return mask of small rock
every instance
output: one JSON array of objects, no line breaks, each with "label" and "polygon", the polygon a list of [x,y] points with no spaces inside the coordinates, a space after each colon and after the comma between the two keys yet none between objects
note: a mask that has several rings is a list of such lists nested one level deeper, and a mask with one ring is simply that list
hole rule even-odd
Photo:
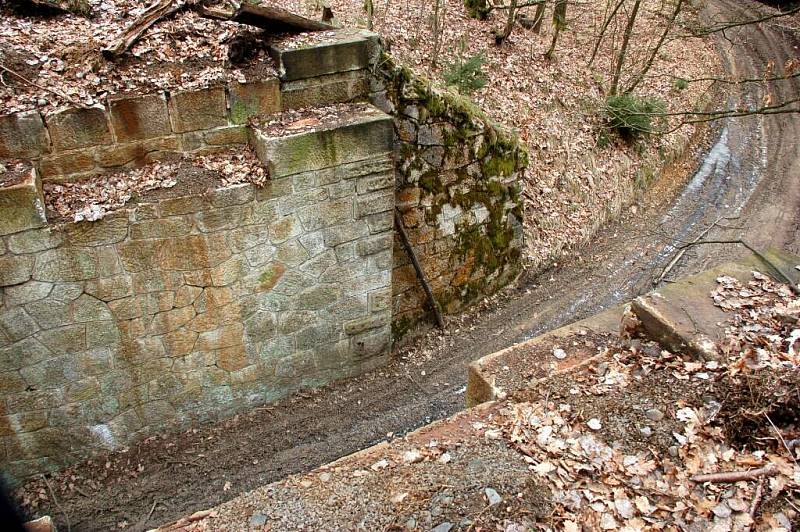
[{"label": "small rock", "polygon": [[656,422],[660,421],[664,418],[664,414],[660,410],[653,408],[649,409],[645,412],[645,416],[650,420]]},{"label": "small rock", "polygon": [[250,521],[250,525],[254,527],[260,527],[265,525],[268,519],[266,515],[260,513],[256,513],[251,517]]},{"label": "small rock", "polygon": [[385,469],[389,464],[388,460],[384,459],[381,459],[370,466],[370,468],[374,471]]},{"label": "small rock", "polygon": [[650,437],[652,434],[652,430],[649,426],[645,426],[639,429],[639,430],[642,435],[646,437]]},{"label": "small rock", "polygon": [[606,374],[609,366],[607,362],[601,362],[596,368],[596,374],[601,376]]},{"label": "small rock", "polygon": [[414,449],[415,450],[406,451],[403,455],[403,462],[408,463],[413,463],[422,462],[423,458],[422,454],[418,450]]},{"label": "small rock", "polygon": [[416,526],[417,523],[415,518],[412,517],[407,520],[405,524],[405,528],[408,530],[413,530],[417,527]]},{"label": "small rock", "polygon": [[668,449],[668,453],[669,453],[671,457],[676,458],[678,455],[678,447],[676,446],[670,446]]},{"label": "small rock", "polygon": [[562,349],[558,347],[554,347],[553,350],[553,356],[558,359],[561,360],[565,359],[567,357],[567,353]]},{"label": "small rock", "polygon": [[731,514],[731,508],[723,502],[712,508],[712,512],[718,517],[723,518],[728,518]]},{"label": "small rock", "polygon": [[439,458],[438,461],[443,464],[448,464],[451,460],[451,456],[448,452],[444,452]]},{"label": "small rock", "polygon": [[393,495],[390,497],[390,501],[395,504],[399,504],[410,494],[407,492],[400,492],[402,493],[397,493]]},{"label": "small rock", "polygon": [[448,532],[452,529],[453,525],[453,524],[449,522],[445,522],[438,525],[432,529],[432,532]]},{"label": "small rock", "polygon": [[600,420],[596,418],[592,418],[587,422],[587,426],[591,429],[597,431],[595,430],[600,430],[602,427]]},{"label": "small rock", "polygon": [[319,479],[323,482],[327,482],[330,481],[331,477],[331,474],[326,472],[324,472],[319,475]]},{"label": "small rock", "polygon": [[489,506],[493,506],[500,503],[502,501],[502,497],[497,493],[497,491],[492,488],[485,488],[485,494],[487,498]]}]

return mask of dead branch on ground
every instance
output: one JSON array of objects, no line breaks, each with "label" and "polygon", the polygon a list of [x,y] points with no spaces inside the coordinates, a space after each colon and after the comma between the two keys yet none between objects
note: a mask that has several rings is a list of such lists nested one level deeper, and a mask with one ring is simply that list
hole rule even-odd
[{"label": "dead branch on ground", "polygon": [[[111,60],[115,59],[124,53],[139,40],[146,31],[157,22],[165,18],[173,15],[187,6],[187,0],[158,0],[150,6],[108,46],[102,49],[102,53],[105,58]],[[196,0],[189,0],[192,4]]]},{"label": "dead branch on ground", "polygon": [[770,464],[764,467],[757,469],[745,471],[735,471],[695,475],[690,478],[691,481],[698,483],[733,483],[743,481],[755,480],[764,477],[768,477],[775,476],[779,471]]}]

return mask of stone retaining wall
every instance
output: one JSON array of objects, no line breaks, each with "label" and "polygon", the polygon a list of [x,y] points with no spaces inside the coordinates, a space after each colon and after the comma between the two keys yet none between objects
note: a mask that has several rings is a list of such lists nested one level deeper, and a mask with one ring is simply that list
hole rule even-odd
[{"label": "stone retaining wall", "polygon": [[[99,221],[14,227],[10,222],[0,238],[0,460],[12,479],[54,469],[105,449],[114,449],[159,431],[225,415],[282,397],[301,387],[317,386],[385,363],[390,348],[393,190],[392,121],[380,112],[364,112],[330,129],[282,137],[253,132],[257,152],[268,155],[273,178],[263,189],[244,184],[187,197],[173,197],[130,206]],[[36,174],[29,181],[28,209],[36,212]]]},{"label": "stone retaining wall", "polygon": [[[287,41],[270,45],[280,78],[192,91],[112,97],[103,109],[66,109],[43,117],[37,112],[0,116],[0,158],[27,159],[33,164],[28,179],[0,190],[0,462],[13,479],[58,468],[102,450],[117,448],[162,429],[226,415],[307,387],[360,373],[386,360],[390,346],[430,309],[404,249],[392,235],[396,204],[438,300],[450,313],[495,290],[519,273],[522,239],[519,176],[528,158],[520,144],[457,94],[437,90],[381,53],[376,35],[364,31],[339,30],[308,43]],[[225,145],[250,143],[270,170],[271,181],[262,189],[247,185],[135,204],[95,222],[47,223],[40,181],[63,180],[147,163],[169,152],[203,153]],[[272,136],[248,120],[288,110],[369,99],[395,119],[360,104],[337,123],[311,132]]]},{"label": "stone retaining wall", "polygon": [[[395,117],[396,201],[409,237],[437,299],[446,313],[454,313],[480,298],[491,294],[515,278],[520,271],[523,239],[522,173],[528,162],[527,151],[515,136],[496,125],[467,99],[457,93],[435,88],[429,83],[384,54],[376,64],[371,96],[373,103]],[[393,279],[393,303],[395,341],[431,310],[405,250],[396,237]]]}]

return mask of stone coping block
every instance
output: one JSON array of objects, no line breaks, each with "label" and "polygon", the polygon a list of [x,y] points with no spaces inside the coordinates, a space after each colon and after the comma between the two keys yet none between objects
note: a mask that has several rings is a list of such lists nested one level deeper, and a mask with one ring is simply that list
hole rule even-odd
[{"label": "stone coping block", "polygon": [[[725,324],[729,315],[715,305],[709,295],[717,286],[717,278],[723,275],[733,277],[745,284],[752,279],[752,272],[756,270],[775,277],[770,266],[755,255],[750,255],[734,262],[725,264],[660,288],[634,300],[630,306],[651,337],[672,351],[686,351],[703,360],[714,360],[718,355],[712,344],[725,334]],[[763,253],[787,277],[796,283],[800,280],[800,272],[795,267],[800,264],[800,258],[785,252],[771,249]]]},{"label": "stone coping block", "polygon": [[49,151],[49,142],[43,120],[38,111],[25,112],[0,116],[0,158],[23,158],[27,159],[36,158]]},{"label": "stone coping block", "polygon": [[111,122],[118,142],[125,142],[165,136],[172,133],[166,97],[164,93],[157,93],[138,96],[121,96],[113,97],[109,102],[111,117]]},{"label": "stone coping block", "polygon": [[0,188],[0,235],[6,235],[44,226],[47,224],[41,181],[38,173],[35,168],[31,168],[30,172],[25,179],[18,183]]},{"label": "stone coping block", "polygon": [[209,129],[228,125],[226,96],[224,87],[213,87],[204,89],[170,93],[169,108],[173,131],[177,133]]},{"label": "stone coping block", "polygon": [[353,107],[353,113],[343,112],[343,120],[314,130],[295,134],[270,134],[259,128],[251,128],[250,133],[250,140],[259,158],[268,168],[272,179],[320,169],[329,168],[342,164],[366,159],[380,153],[391,152],[393,145],[393,122],[391,117],[374,108]]},{"label": "stone coping block", "polygon": [[99,107],[85,109],[77,108],[67,108],[51,114],[46,117],[46,124],[55,150],[67,150],[92,146],[111,144],[113,140],[104,108]]},{"label": "stone coping block", "polygon": [[[375,35],[370,32],[348,29],[342,29],[324,33],[321,40],[313,41],[317,37],[304,35],[273,43],[269,47],[269,52],[279,68],[281,80],[290,81],[355,70],[363,69],[368,66],[374,46]],[[309,44],[297,40],[309,38]]]}]

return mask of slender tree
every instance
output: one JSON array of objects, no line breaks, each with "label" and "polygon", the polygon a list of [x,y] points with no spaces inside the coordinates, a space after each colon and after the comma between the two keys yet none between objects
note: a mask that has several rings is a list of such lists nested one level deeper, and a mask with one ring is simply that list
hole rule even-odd
[{"label": "slender tree", "polygon": [[556,0],[553,13],[554,32],[550,47],[545,56],[548,59],[552,59],[557,43],[561,31],[566,28],[567,6],[567,0]]},{"label": "slender tree", "polygon": [[610,91],[610,95],[616,95],[618,92],[620,79],[628,51],[632,34],[641,4],[641,0],[634,0],[634,5],[628,19],[624,33],[623,38],[617,58]]}]

